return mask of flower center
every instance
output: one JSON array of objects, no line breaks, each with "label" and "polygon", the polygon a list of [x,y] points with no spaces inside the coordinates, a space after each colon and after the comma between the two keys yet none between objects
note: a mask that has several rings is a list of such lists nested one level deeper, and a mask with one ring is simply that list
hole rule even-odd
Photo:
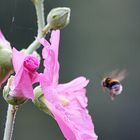
[{"label": "flower center", "polygon": [[39,66],[39,62],[37,58],[33,56],[27,56],[25,59],[23,64],[25,68],[29,71],[33,72],[36,71]]},{"label": "flower center", "polygon": [[64,106],[68,106],[70,103],[70,101],[63,96],[60,96],[59,98],[62,105]]}]

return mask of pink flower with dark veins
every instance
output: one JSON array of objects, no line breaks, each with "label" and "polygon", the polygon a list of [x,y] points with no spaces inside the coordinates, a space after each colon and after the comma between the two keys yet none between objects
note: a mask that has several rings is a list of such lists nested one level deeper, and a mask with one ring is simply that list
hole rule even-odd
[{"label": "pink flower with dark veins", "polygon": [[75,79],[68,83],[63,84],[59,84],[58,82],[59,78],[59,67],[58,56],[59,40],[60,32],[61,31],[57,30],[56,31],[52,31],[50,43],[48,43],[48,41],[43,38],[39,42],[44,46],[42,54],[43,56],[45,69],[43,74],[40,74],[39,78],[42,90],[45,96],[47,106],[53,115],[61,130],[67,140],[97,140],[97,135],[95,134],[94,127],[91,117],[86,107],[87,107],[86,87],[89,81],[84,77],[79,77]]},{"label": "pink flower with dark veins", "polygon": [[13,64],[15,72],[16,73],[13,80],[11,87],[11,91],[10,95],[18,97],[23,97],[28,99],[32,99],[33,101],[34,97],[32,85],[38,80],[38,75],[37,70],[39,66],[39,60],[33,55],[28,55],[22,52],[17,51],[15,48],[13,48],[12,57]]}]

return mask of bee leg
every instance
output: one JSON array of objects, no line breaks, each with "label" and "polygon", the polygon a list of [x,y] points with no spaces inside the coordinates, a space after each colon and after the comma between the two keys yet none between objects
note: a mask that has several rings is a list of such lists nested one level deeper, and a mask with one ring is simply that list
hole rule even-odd
[{"label": "bee leg", "polygon": [[110,92],[110,96],[112,101],[115,99],[116,95],[114,93]]}]

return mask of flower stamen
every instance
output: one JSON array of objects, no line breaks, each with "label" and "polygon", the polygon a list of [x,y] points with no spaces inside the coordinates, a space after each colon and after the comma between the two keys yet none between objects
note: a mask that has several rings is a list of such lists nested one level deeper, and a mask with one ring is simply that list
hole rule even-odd
[{"label": "flower stamen", "polygon": [[68,106],[70,103],[70,101],[63,96],[60,96],[59,98],[62,105],[64,106]]}]

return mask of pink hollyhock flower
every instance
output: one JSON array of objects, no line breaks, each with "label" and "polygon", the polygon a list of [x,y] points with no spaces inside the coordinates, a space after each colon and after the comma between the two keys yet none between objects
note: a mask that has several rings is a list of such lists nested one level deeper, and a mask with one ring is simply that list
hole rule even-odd
[{"label": "pink hollyhock flower", "polygon": [[59,74],[58,52],[60,31],[56,30],[57,31],[52,31],[50,43],[49,43],[44,39],[40,39],[40,43],[44,46],[42,54],[43,54],[44,62],[45,69],[43,74],[40,74],[40,84],[46,99],[46,103],[49,109],[53,115],[66,139],[69,140],[97,140],[97,137],[94,131],[94,126],[90,115],[89,114],[87,108],[86,110],[87,104],[86,90],[85,88],[87,85],[89,81],[84,77],[79,77],[75,79],[68,83],[62,84],[58,84]]},{"label": "pink hollyhock flower", "polygon": [[10,44],[5,38],[1,31],[0,32],[0,88],[2,84],[7,80],[10,75],[10,73],[11,75],[13,71],[12,68],[11,57],[12,53]]},{"label": "pink hollyhock flower", "polygon": [[11,90],[10,95],[18,97],[22,97],[30,99],[34,99],[34,97],[32,85],[33,83],[37,82],[38,74],[36,70],[38,69],[39,65],[39,60],[33,55],[28,55],[18,51],[14,48],[13,47],[12,58],[13,64],[16,75],[15,75],[11,86]]}]

